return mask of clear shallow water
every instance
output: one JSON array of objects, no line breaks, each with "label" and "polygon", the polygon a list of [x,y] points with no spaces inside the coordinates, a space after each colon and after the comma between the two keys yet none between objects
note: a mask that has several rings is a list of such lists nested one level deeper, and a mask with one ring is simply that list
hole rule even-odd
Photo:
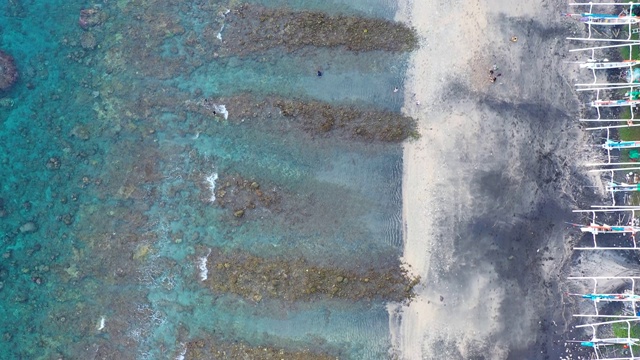
[{"label": "clear shallow water", "polygon": [[[381,53],[354,54],[319,49],[309,53],[213,59],[208,55],[184,55],[181,47],[189,33],[203,26],[193,14],[198,8],[178,10],[164,1],[95,3],[100,12],[109,16],[85,31],[78,24],[80,9],[92,7],[58,1],[31,3],[12,1],[0,13],[0,48],[14,56],[20,72],[20,82],[2,98],[0,138],[2,170],[0,193],[6,213],[0,220],[3,259],[0,265],[0,317],[3,321],[0,352],[11,358],[176,358],[183,343],[215,333],[225,339],[292,349],[338,350],[345,358],[376,359],[385,357],[389,346],[388,317],[383,303],[356,303],[338,300],[292,303],[271,300],[255,303],[227,294],[215,294],[201,284],[199,262],[211,247],[248,252],[266,257],[304,257],[312,264],[350,268],[391,261],[401,253],[400,214],[401,148],[397,145],[370,144],[306,135],[295,129],[286,131],[274,121],[222,122],[184,111],[183,100],[205,96],[227,96],[242,92],[297,96],[397,111],[404,99],[390,90],[401,85],[406,57]],[[239,221],[209,201],[206,178],[215,172],[220,176],[237,174],[279,188],[289,204],[300,204],[285,211]],[[356,2],[262,1],[265,5],[393,18],[394,3],[369,0]],[[185,33],[156,41],[161,59],[138,56],[148,44],[126,34],[145,20],[141,13],[155,20],[146,23],[162,27],[168,17],[185,29]],[[177,64],[179,72],[163,75],[166,64]],[[20,227],[32,222],[35,231],[20,231]],[[315,75],[319,68],[325,73],[321,79]]]}]

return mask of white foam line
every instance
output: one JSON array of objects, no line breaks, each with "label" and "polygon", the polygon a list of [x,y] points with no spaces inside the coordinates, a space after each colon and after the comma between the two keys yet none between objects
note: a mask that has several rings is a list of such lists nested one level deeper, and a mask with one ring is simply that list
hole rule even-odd
[{"label": "white foam line", "polygon": [[216,198],[215,193],[216,180],[218,179],[218,173],[214,172],[206,178],[207,183],[209,184],[209,188],[211,192],[210,202],[215,202]]},{"label": "white foam line", "polygon": [[203,281],[207,280],[208,276],[208,272],[207,263],[208,257],[211,253],[211,249],[210,248],[206,256],[199,258],[198,263],[198,267],[200,270],[200,277],[201,281]]},{"label": "white foam line", "polygon": [[222,105],[215,105],[214,107],[216,112],[217,112],[223,115],[225,120],[229,119],[228,118],[229,113],[228,112],[225,105],[221,104]]},{"label": "white foam line", "polygon": [[224,29],[224,23],[221,27],[221,28],[216,37],[218,38],[216,39],[222,40],[222,32]]},{"label": "white foam line", "polygon": [[180,353],[176,356],[175,360],[184,360],[187,350],[186,344],[182,343],[179,344],[183,347],[183,348]]},{"label": "white foam line", "polygon": [[105,327],[106,319],[104,316],[102,316],[98,324],[97,329],[98,331],[102,331]]}]

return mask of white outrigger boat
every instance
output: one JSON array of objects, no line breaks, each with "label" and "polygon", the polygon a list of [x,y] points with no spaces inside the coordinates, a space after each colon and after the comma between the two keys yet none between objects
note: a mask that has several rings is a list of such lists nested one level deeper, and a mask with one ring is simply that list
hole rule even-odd
[{"label": "white outrigger boat", "polygon": [[[635,106],[640,104],[640,90],[635,90],[633,85],[631,86],[621,86],[631,89],[624,94],[626,98],[622,99],[612,100],[603,100],[599,99],[599,92],[602,88],[592,89],[597,91],[597,99],[591,102],[591,107],[612,107]],[[612,88],[618,88],[617,86]]]},{"label": "white outrigger boat", "polygon": [[628,68],[635,66],[640,65],[640,60],[632,60],[614,61],[610,61],[607,59],[600,60],[590,59],[583,62],[578,62],[580,68],[584,68],[592,70]]},{"label": "white outrigger boat", "polygon": [[[586,24],[593,25],[615,26],[624,25],[631,25],[640,23],[640,17],[636,16],[630,16],[623,13],[618,15],[612,14],[606,14],[592,13],[588,13],[566,14],[566,16],[571,17],[579,17],[580,21]],[[596,40],[591,38],[588,40]]]},{"label": "white outrigger boat", "polygon": [[631,293],[617,293],[613,294],[593,293],[589,293],[587,294],[567,294],[569,295],[576,296],[596,302],[621,302],[630,301],[635,302],[640,301],[640,295],[635,294]]},{"label": "white outrigger boat", "polygon": [[612,226],[604,224],[600,225],[596,223],[592,223],[588,225],[580,228],[581,232],[587,232],[591,233],[595,235],[600,234],[634,234],[640,231],[640,227],[636,226],[632,226],[616,225]]},{"label": "white outrigger boat", "polygon": [[[589,88],[579,89],[579,91],[605,89],[617,86],[626,86],[638,84],[635,79],[633,71],[635,66],[640,65],[640,60],[632,58],[633,50],[634,46],[640,46],[640,43],[636,41],[630,41],[624,40],[624,43],[610,45],[589,47],[585,48],[570,49],[569,51],[574,52],[589,51],[591,54],[590,58],[585,61],[572,62],[578,64],[581,68],[585,68],[591,70],[593,77],[593,82],[589,83],[579,83],[575,85],[578,87],[591,87]],[[598,82],[597,71],[616,69],[622,69],[627,68],[630,73],[627,82],[610,83],[608,82]],[[598,59],[595,52],[598,51],[627,47],[629,52],[629,58],[621,61],[610,61],[607,59]]]},{"label": "white outrigger boat", "polygon": [[[610,89],[620,87],[636,85],[640,83],[634,76],[634,67],[640,65],[640,60],[636,59],[632,59],[617,61],[610,61],[607,59],[595,59],[595,49],[591,49],[592,57],[585,61],[572,62],[579,65],[579,68],[591,70],[594,80],[590,83],[578,83],[574,86],[578,87],[578,91],[582,91],[602,89]],[[627,82],[618,82],[614,83],[608,82],[598,83],[596,70],[610,70],[613,69],[627,69],[628,73],[628,78]]]},{"label": "white outrigger boat", "polygon": [[[584,38],[566,38],[570,40],[595,41],[608,41],[613,42],[628,41],[637,42],[640,40],[632,40],[632,26],[640,24],[640,5],[634,2],[620,3],[613,2],[611,3],[599,3],[590,2],[586,3],[570,3],[569,6],[574,7],[583,7],[588,6],[588,10],[578,13],[574,13],[564,14],[565,16],[575,18],[588,25],[588,37]],[[628,26],[628,35],[626,39],[598,38],[592,37],[592,26],[606,26],[610,27],[617,26]],[[617,14],[598,13],[594,11],[594,6],[604,6],[608,7],[615,6],[620,6],[625,8]]]},{"label": "white outrigger boat", "polygon": [[640,141],[620,141],[607,139],[607,140],[602,146],[604,149],[609,150],[623,149],[636,148],[640,148]]},{"label": "white outrigger boat", "polygon": [[621,182],[621,183],[611,181],[606,187],[605,186],[607,192],[636,192],[640,191],[640,184],[630,184]]},{"label": "white outrigger boat", "polygon": [[[608,317],[631,318],[635,321],[640,321],[638,314],[637,304],[640,300],[640,295],[637,294],[636,283],[640,277],[628,276],[577,276],[566,278],[569,280],[588,281],[593,283],[593,289],[591,293],[583,294],[575,294],[565,293],[565,295],[574,296],[579,296],[583,298],[592,301],[594,306],[595,314],[591,315],[573,315],[577,317]],[[630,307],[633,309],[633,316],[621,315],[609,315],[601,314],[598,305],[601,302],[629,302]],[[619,285],[630,284],[630,289],[617,293],[604,293],[599,290],[599,282],[605,280],[608,282],[614,281],[615,282],[621,281]]]},{"label": "white outrigger boat", "polygon": [[[591,233],[593,238],[593,247],[574,247],[574,250],[640,250],[637,244],[635,236],[636,233],[640,232],[640,227],[635,217],[635,212],[640,210],[640,207],[613,206],[614,207],[603,206],[598,209],[582,210],[573,210],[573,212],[580,213],[592,213],[592,220],[588,225],[574,224],[570,224],[580,228],[581,232],[586,233]],[[597,236],[602,234],[630,234],[633,246],[628,246],[604,247],[598,245]],[[596,221],[596,213],[609,213],[611,212],[631,212],[630,220],[628,225],[616,225],[598,224]]]},{"label": "white outrigger boat", "polygon": [[[591,323],[575,326],[577,329],[590,327],[592,334],[591,339],[584,341],[567,341],[567,343],[579,343],[580,346],[593,348],[595,359],[610,360],[629,360],[638,359],[636,350],[640,343],[640,339],[633,336],[631,327],[638,326],[638,321],[640,321],[640,317],[629,317],[618,320]],[[627,327],[625,328],[626,337],[616,337],[598,338],[598,329],[602,326],[606,326],[610,327],[615,325]],[[618,349],[625,350],[622,354],[614,351]],[[604,333],[610,333],[613,331],[610,330]]]},{"label": "white outrigger boat", "polygon": [[634,106],[640,104],[640,99],[635,100],[627,99],[619,99],[617,100],[596,100],[591,102],[590,105],[593,107],[613,107]]}]

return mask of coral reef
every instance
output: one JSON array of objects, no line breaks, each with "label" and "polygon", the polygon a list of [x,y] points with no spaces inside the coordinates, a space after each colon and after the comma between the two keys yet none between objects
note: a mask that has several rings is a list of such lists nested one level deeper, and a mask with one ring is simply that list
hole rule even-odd
[{"label": "coral reef", "polygon": [[16,67],[14,61],[13,57],[5,52],[0,50],[0,91],[6,91],[10,89],[16,82],[18,78],[18,72]]},{"label": "coral reef", "polygon": [[81,37],[80,42],[82,48],[88,50],[94,49],[97,45],[97,41],[95,37],[92,33],[88,32],[84,32]]},{"label": "coral reef", "polygon": [[419,278],[411,278],[399,264],[390,264],[384,267],[379,266],[357,271],[349,270],[338,267],[322,267],[311,265],[304,259],[287,259],[283,258],[269,259],[238,251],[227,253],[214,248],[208,258],[208,267],[210,275],[206,282],[213,291],[219,293],[232,293],[257,302],[265,298],[280,299],[286,301],[307,301],[319,298],[340,298],[355,301],[370,301],[374,300],[393,301],[402,301],[410,299],[413,295],[413,287],[419,282]]},{"label": "coral reef", "polygon": [[80,14],[78,22],[79,26],[83,29],[86,30],[92,27],[98,26],[105,22],[108,17],[107,13],[94,8],[84,9],[80,10]]},{"label": "coral reef", "polygon": [[400,114],[378,110],[363,110],[350,106],[337,106],[317,101],[300,101],[287,99],[275,101],[275,106],[280,109],[283,116],[293,119],[308,130],[320,133],[327,133],[333,131],[341,133],[345,136],[357,139],[372,140],[387,142],[400,142],[416,132],[416,124],[414,119]]},{"label": "coral reef", "polygon": [[272,9],[248,4],[244,4],[233,9],[226,16],[226,24],[223,37],[224,48],[233,53],[242,55],[261,52],[276,48],[284,49],[290,52],[309,46],[318,47],[341,47],[347,50],[359,52],[377,50],[396,52],[410,51],[418,47],[418,39],[415,30],[403,24],[382,19],[347,16],[330,16],[322,12],[304,11],[292,11],[284,8]]},{"label": "coral reef", "polygon": [[[285,98],[298,90],[254,82],[302,63],[269,62],[289,50],[313,71],[346,50],[362,51],[399,45],[376,43],[385,37],[370,26],[397,26],[391,22],[253,7],[251,17],[239,19],[218,2],[159,0],[104,1],[83,8],[76,4],[11,0],[5,10],[14,25],[5,28],[8,54],[0,51],[0,96],[13,89],[0,103],[0,115],[9,121],[2,134],[4,179],[0,201],[0,229],[4,246],[0,274],[4,327],[0,348],[7,358],[86,358],[107,359],[164,358],[185,349],[185,358],[245,358],[330,359],[338,357],[343,335],[359,330],[359,323],[337,328],[335,337],[313,334],[299,345],[286,338],[241,336],[225,319],[232,318],[247,329],[264,314],[250,314],[235,306],[247,298],[249,312],[278,308],[287,313],[299,306],[311,309],[328,304],[292,303],[333,298],[358,301],[330,301],[351,308],[357,317],[380,311],[383,301],[409,298],[413,281],[401,270],[396,251],[377,230],[394,231],[393,225],[370,229],[363,222],[373,219],[388,201],[372,191],[385,181],[343,177],[348,184],[328,182],[318,174],[328,171],[330,156],[345,149],[349,159],[381,157],[359,168],[378,172],[378,165],[396,161],[396,152],[387,158],[384,152],[399,147],[367,143],[394,141],[410,132],[412,120],[362,104],[332,105],[324,102]],[[303,40],[265,41],[266,60],[240,59],[234,51],[245,51],[232,36],[238,25],[244,31],[260,23],[254,14],[295,17],[294,28],[308,18],[353,25],[348,36],[338,33],[324,44],[307,33]],[[348,66],[328,68],[322,82],[343,71],[377,71],[381,51],[374,54],[348,54]],[[212,254],[198,259],[210,276],[193,278],[193,248],[202,254]],[[199,185],[205,178],[219,172],[214,194]],[[318,50],[324,58],[298,56],[304,51],[314,52],[313,46],[331,48]],[[176,338],[168,332],[183,323],[188,333]],[[385,134],[384,125],[403,128],[397,136]],[[349,343],[360,350],[378,339]],[[196,329],[202,323],[191,315],[207,319],[206,329]],[[45,13],[51,26],[39,27]],[[388,59],[405,57],[392,49]],[[163,302],[176,295],[186,302]],[[201,332],[209,330],[220,336],[213,339]],[[341,177],[349,167],[329,173]],[[241,79],[251,86],[236,86],[235,80]],[[298,71],[285,83],[295,83]],[[299,320],[287,320],[293,329]],[[262,95],[275,90],[280,96]],[[387,321],[373,317],[372,324]]]},{"label": "coral reef", "polygon": [[196,112],[210,117],[221,118],[221,114],[212,110],[207,104],[217,104],[224,103],[227,109],[232,116],[230,121],[236,121],[241,122],[248,118],[257,119],[272,117],[278,114],[291,121],[292,125],[311,135],[318,136],[333,136],[345,139],[364,141],[400,142],[410,137],[417,136],[416,123],[413,118],[389,111],[372,108],[363,109],[355,105],[337,105],[315,100],[287,99],[276,96],[257,97],[246,93],[230,97],[215,99],[186,100],[185,107],[188,111]]},{"label": "coral reef", "polygon": [[[217,185],[215,191],[215,201],[216,205],[230,210],[236,218],[242,218],[250,211],[276,209],[280,201],[280,197],[275,188],[268,190],[262,189],[260,184],[256,181],[252,180],[248,180],[238,175],[225,175],[217,181]],[[208,194],[209,190],[201,188],[201,193],[207,202],[209,199]]]},{"label": "coral reef", "polygon": [[252,346],[246,343],[235,341],[232,343],[210,337],[205,339],[200,339],[188,342],[185,346],[184,359],[188,360],[221,359],[229,360],[244,359],[267,360],[273,359],[274,360],[286,359],[291,360],[332,360],[339,358],[332,355],[316,353],[309,350],[294,351],[290,351],[283,349],[279,349],[267,346]]}]

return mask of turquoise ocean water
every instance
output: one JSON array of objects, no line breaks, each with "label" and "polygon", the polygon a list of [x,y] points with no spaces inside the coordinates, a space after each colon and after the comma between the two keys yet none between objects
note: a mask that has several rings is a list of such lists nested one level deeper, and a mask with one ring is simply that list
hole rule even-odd
[{"label": "turquoise ocean water", "polygon": [[[255,302],[230,294],[218,294],[203,285],[201,263],[211,248],[248,253],[266,258],[304,258],[312,265],[350,269],[394,261],[402,253],[401,204],[402,153],[400,144],[382,144],[325,136],[312,136],[258,111],[254,118],[238,119],[230,106],[227,121],[185,111],[185,103],[206,97],[223,98],[237,95],[295,97],[399,112],[404,100],[394,87],[401,87],[408,55],[378,51],[359,53],[319,48],[293,53],[277,51],[249,56],[217,55],[202,42],[188,48],[189,38],[221,24],[225,10],[238,2],[108,0],[92,2],[10,0],[0,5],[0,50],[14,56],[20,80],[0,98],[0,211],[1,254],[0,271],[0,359],[179,359],[188,341],[215,336],[224,341],[292,350],[311,349],[353,359],[386,359],[390,345],[387,313],[383,301],[364,302],[335,299],[289,302],[273,299]],[[209,178],[239,175],[279,190],[285,210],[248,213],[240,220],[210,200]],[[259,4],[270,7],[392,19],[396,4],[386,0],[261,0]],[[81,27],[80,16],[93,23]]]}]

